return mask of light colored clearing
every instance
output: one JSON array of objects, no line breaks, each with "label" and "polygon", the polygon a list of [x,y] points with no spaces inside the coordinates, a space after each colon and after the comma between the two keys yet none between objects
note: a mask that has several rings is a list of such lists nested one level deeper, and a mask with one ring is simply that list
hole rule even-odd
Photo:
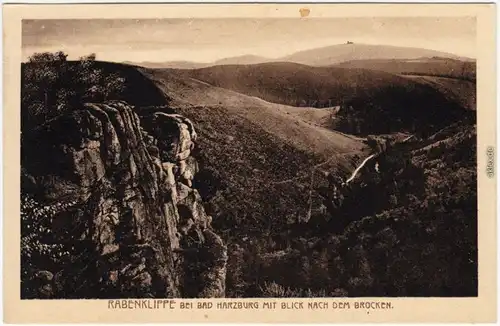
[{"label": "light colored clearing", "polygon": [[276,136],[299,149],[318,154],[326,158],[336,154],[350,153],[367,149],[361,138],[350,136],[315,125],[289,112],[299,109],[303,112],[310,110],[319,110],[315,108],[298,108],[268,102],[256,97],[249,96],[226,89],[212,86],[204,82],[178,75],[171,71],[158,71],[152,73],[145,72],[172,100],[171,106],[216,106],[225,108],[228,112],[236,114],[260,126],[267,132]]}]

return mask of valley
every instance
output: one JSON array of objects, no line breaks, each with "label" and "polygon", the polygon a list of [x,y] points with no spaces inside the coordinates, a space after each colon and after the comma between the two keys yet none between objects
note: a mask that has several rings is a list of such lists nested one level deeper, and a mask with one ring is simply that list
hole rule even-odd
[{"label": "valley", "polygon": [[[23,63],[23,177],[23,191],[42,203],[61,199],[64,191],[77,197],[72,217],[84,220],[89,212],[100,212],[93,219],[95,234],[89,241],[106,243],[105,250],[132,240],[134,251],[120,252],[131,266],[146,264],[151,280],[144,294],[130,282],[127,294],[162,296],[168,287],[168,295],[190,297],[209,296],[246,297],[440,296],[477,296],[477,231],[475,63],[458,57],[441,58],[441,53],[354,44],[318,49],[312,61],[311,52],[298,53],[274,63],[253,55],[223,60],[214,65],[196,66],[183,62],[181,68],[145,66],[106,62],[66,61],[47,65],[50,69],[76,73],[52,84],[50,91],[42,91],[37,72],[44,63]],[[140,264],[136,254],[147,255],[142,241],[161,251]],[[89,270],[124,267],[103,257]],[[38,155],[45,150],[53,154],[64,174]],[[141,220],[146,227],[134,234],[130,219]],[[122,238],[114,235],[111,219],[123,219],[119,224]],[[468,67],[466,79],[456,74],[458,67]],[[119,293],[124,290],[112,282],[105,287]],[[138,210],[127,208],[127,202],[136,203]],[[163,261],[171,268],[157,270]],[[162,224],[157,232],[150,223]],[[68,277],[65,292],[72,287]]]}]

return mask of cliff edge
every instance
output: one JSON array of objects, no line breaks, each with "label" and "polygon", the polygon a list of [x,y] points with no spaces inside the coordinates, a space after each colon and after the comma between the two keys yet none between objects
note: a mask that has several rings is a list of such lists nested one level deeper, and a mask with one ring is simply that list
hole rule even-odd
[{"label": "cliff edge", "polygon": [[22,209],[22,297],[28,298],[223,297],[225,292],[227,249],[221,238],[211,229],[211,217],[206,214],[199,194],[191,182],[198,170],[198,165],[191,153],[197,138],[193,124],[183,116],[158,112],[139,116],[131,106],[121,100],[102,103],[88,103],[75,110],[53,119],[22,136]]}]

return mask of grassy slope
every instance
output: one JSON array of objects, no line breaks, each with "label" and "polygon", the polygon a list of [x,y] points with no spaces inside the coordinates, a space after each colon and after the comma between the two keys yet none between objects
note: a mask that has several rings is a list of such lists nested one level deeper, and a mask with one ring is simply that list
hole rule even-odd
[{"label": "grassy slope", "polygon": [[[361,151],[364,147],[359,138],[344,135],[313,124],[310,120],[295,114],[296,108],[268,102],[256,97],[249,96],[225,89],[212,86],[199,80],[168,70],[143,70],[145,74],[157,83],[161,89],[173,99],[171,105],[179,107],[206,106],[211,107],[222,107],[230,114],[238,116],[258,125],[266,132],[299,149],[319,155],[326,159],[333,155]],[[315,108],[301,108],[313,112]]]},{"label": "grassy slope", "polygon": [[[291,113],[295,108],[267,102],[260,99],[213,86],[168,70],[157,70],[143,69],[142,72],[157,84],[159,88],[171,97],[170,107],[190,118],[201,135],[199,149],[202,166],[215,170],[224,182],[227,189],[225,198],[230,206],[240,206],[252,219],[259,220],[263,218],[285,218],[287,214],[300,214],[303,218],[308,207],[307,201],[293,200],[294,196],[304,196],[304,192],[309,184],[310,172],[313,165],[327,162],[322,168],[327,169],[337,169],[342,176],[349,174],[360,159],[364,158],[368,149],[362,139],[328,130]],[[275,198],[276,194],[280,194],[280,198]]]},{"label": "grassy slope", "polygon": [[334,118],[336,114],[335,107],[329,108],[319,108],[301,107],[297,107],[289,106],[285,108],[287,113],[297,117],[304,121],[312,123],[314,125],[329,128],[331,127],[331,122],[332,118]]},{"label": "grassy slope", "polygon": [[[352,101],[359,98],[374,99],[381,93],[388,98],[404,97],[404,104],[417,101],[423,107],[431,107],[441,102],[445,104],[457,100],[463,102],[455,97],[447,97],[446,91],[460,87],[460,92],[466,91],[466,97],[474,90],[473,83],[465,81],[448,81],[440,80],[439,85],[435,83],[427,83],[386,72],[356,68],[345,69],[336,67],[312,67],[290,63],[267,63],[256,65],[239,65],[218,66],[192,70],[178,71],[190,77],[207,83],[211,85],[228,89],[251,96],[255,96],[270,102],[294,106],[319,107],[331,107]],[[401,73],[400,69],[395,69],[396,73]]]},{"label": "grassy slope", "polygon": [[[334,67],[314,67],[284,62],[253,65],[230,65],[191,70],[164,70],[163,73],[176,73],[214,86],[228,89],[246,95],[260,98],[269,102],[298,107],[315,107],[319,108],[332,107],[342,104],[346,107],[353,107],[355,111],[349,112],[341,110],[340,114],[349,120],[349,126],[341,130],[351,133],[385,133],[399,131],[412,131],[425,128],[436,130],[454,121],[463,115],[462,99],[455,96],[444,87],[385,72],[365,69],[349,69]],[[309,120],[313,119],[317,125],[325,125],[324,116],[319,118],[306,114]],[[398,122],[394,124],[387,124],[390,119]],[[289,114],[294,110],[288,108]]]},{"label": "grassy slope", "polygon": [[235,65],[219,66],[185,71],[183,72],[191,77],[206,82],[214,86],[225,88],[251,96],[255,96],[270,102],[294,106],[321,107],[329,107],[337,105],[361,94],[374,92],[379,88],[386,85],[401,85],[406,86],[415,85],[412,81],[387,73],[356,69],[347,69],[328,67],[313,67],[291,63],[281,63],[268,63],[256,65]]}]

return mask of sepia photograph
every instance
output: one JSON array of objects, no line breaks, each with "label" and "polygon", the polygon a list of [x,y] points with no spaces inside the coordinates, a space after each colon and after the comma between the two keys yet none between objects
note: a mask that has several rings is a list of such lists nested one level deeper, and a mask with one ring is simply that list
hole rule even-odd
[{"label": "sepia photograph", "polygon": [[[186,312],[199,321],[253,321],[333,321],[342,314],[359,312],[360,321],[377,320],[394,321],[396,314],[409,321],[418,317],[477,321],[490,318],[496,296],[495,261],[495,215],[495,80],[490,78],[492,64],[487,29],[492,7],[457,6],[452,16],[443,4],[427,15],[423,6],[386,8],[373,5],[326,6],[274,5],[223,6],[151,5],[95,5],[87,14],[68,4],[69,12],[55,6],[21,12],[22,6],[11,10],[11,28],[5,42],[12,52],[5,60],[9,115],[4,117],[10,161],[3,169],[11,187],[5,201],[11,207],[5,227],[6,251],[10,258],[5,284],[10,288],[12,307],[47,310],[45,322],[64,315],[66,321],[76,321],[76,311],[89,313],[93,302],[102,308],[103,321],[128,320],[147,321],[186,320]],[[463,318],[438,311],[448,302],[463,310]],[[420,303],[426,307],[413,317],[402,311]],[[28,314],[15,319],[36,320]],[[77,319],[99,321],[96,316]]]},{"label": "sepia photograph", "polygon": [[477,296],[476,81],[475,17],[359,18],[301,19],[204,19],[26,20],[22,21],[21,108],[21,294],[23,299],[146,298],[413,296],[461,297]]}]

